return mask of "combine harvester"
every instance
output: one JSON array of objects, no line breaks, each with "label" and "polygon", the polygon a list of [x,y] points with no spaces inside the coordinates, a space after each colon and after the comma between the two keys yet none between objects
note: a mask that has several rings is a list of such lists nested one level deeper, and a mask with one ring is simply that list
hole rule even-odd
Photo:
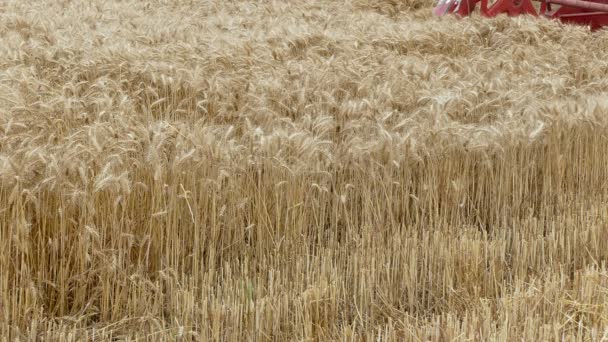
[{"label": "combine harvester", "polygon": [[[549,18],[557,19],[565,23],[571,23],[589,26],[593,30],[595,30],[608,25],[608,0],[497,0],[489,5],[488,0],[440,0],[434,10],[434,14],[438,16],[443,16],[449,13],[453,13],[462,16],[470,15],[475,9],[477,3],[480,3],[480,11],[482,16],[489,17],[494,17],[501,14],[506,14],[510,16],[523,15],[543,16]],[[540,8],[538,9],[533,5],[532,1],[540,2]]]}]

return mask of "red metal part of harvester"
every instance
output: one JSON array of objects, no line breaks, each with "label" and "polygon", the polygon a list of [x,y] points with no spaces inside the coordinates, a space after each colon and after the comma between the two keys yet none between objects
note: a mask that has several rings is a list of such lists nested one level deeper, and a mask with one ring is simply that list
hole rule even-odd
[{"label": "red metal part of harvester", "polygon": [[461,16],[466,16],[471,14],[475,9],[477,4],[480,3],[480,12],[483,16],[492,17],[502,14],[506,14],[510,16],[523,15],[527,14],[535,16],[542,16],[557,19],[563,22],[578,24],[589,26],[594,30],[608,25],[608,0],[533,0],[541,2],[539,10],[536,9],[531,0],[497,0],[490,5],[487,0],[440,0],[434,11],[435,15],[440,16],[450,13],[454,13]]}]

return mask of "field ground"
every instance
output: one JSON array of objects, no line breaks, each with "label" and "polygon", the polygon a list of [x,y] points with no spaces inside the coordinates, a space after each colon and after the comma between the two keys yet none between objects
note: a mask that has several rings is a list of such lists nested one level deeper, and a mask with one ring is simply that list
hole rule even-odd
[{"label": "field ground", "polygon": [[0,341],[27,340],[70,341],[84,340],[367,341],[561,340],[575,341],[608,339],[608,31],[590,32],[586,29],[533,18],[432,18],[429,0],[275,1],[95,1],[0,0]]}]

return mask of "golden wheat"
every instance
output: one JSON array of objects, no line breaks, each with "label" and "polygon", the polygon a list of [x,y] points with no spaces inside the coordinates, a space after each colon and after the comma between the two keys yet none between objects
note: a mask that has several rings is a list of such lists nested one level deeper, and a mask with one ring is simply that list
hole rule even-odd
[{"label": "golden wheat", "polygon": [[608,214],[608,33],[532,18],[432,18],[429,0],[277,1],[6,1],[0,4],[0,341],[27,340],[225,340],[411,341],[486,340],[608,340]]}]

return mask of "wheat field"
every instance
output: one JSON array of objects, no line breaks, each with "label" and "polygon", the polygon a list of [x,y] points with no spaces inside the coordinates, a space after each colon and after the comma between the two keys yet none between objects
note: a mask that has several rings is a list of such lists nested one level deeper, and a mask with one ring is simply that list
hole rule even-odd
[{"label": "wheat field", "polygon": [[169,0],[141,1],[0,0],[0,341],[608,341],[608,30],[596,31],[537,18],[433,18],[431,0],[254,1]]}]

